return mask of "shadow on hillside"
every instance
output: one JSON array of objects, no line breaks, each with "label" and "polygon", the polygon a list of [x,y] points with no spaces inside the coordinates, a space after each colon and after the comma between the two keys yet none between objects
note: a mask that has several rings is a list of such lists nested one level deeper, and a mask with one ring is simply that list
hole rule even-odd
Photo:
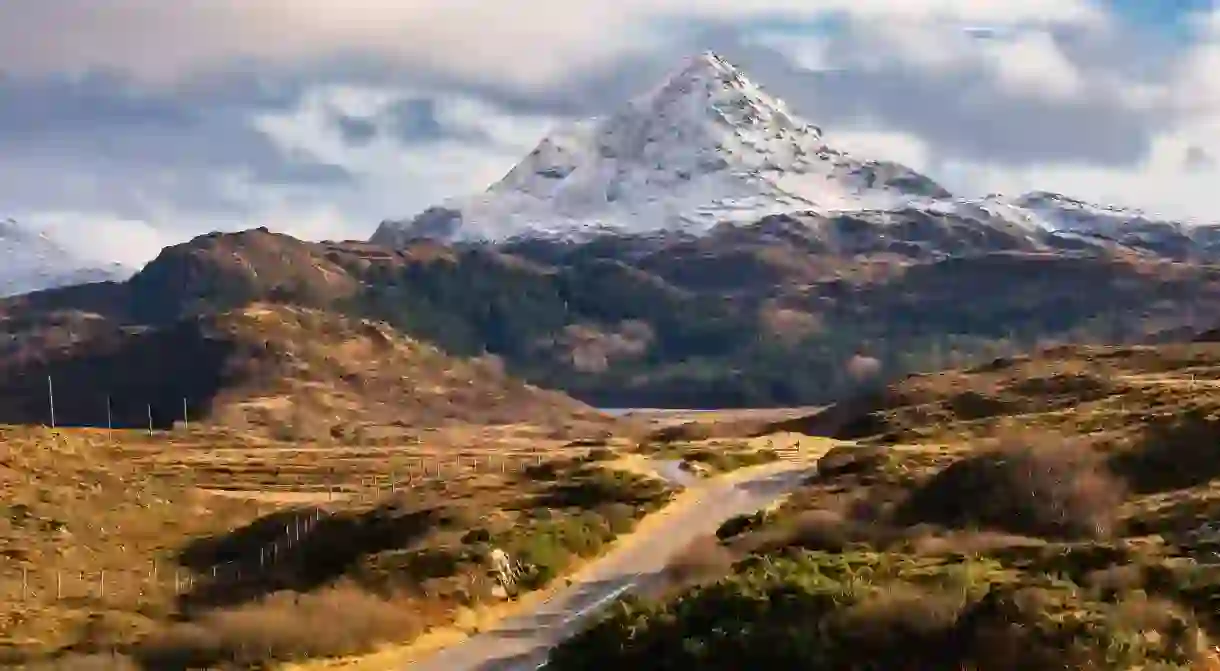
[{"label": "shadow on hillside", "polygon": [[1205,484],[1220,475],[1220,418],[1213,417],[1200,410],[1191,410],[1174,416],[1158,418],[1150,422],[1138,445],[1133,449],[1117,453],[1111,460],[1111,468],[1122,476],[1132,490],[1142,494],[1185,489]]},{"label": "shadow on hillside", "polygon": [[51,424],[50,393],[53,387],[55,424],[62,427],[77,426],[128,428],[168,428],[185,417],[196,418],[205,413],[220,390],[248,376],[258,357],[266,355],[266,350],[247,347],[245,353],[237,342],[208,333],[201,323],[190,319],[165,328],[138,333],[115,332],[80,343],[67,350],[36,359],[18,361],[7,367],[0,379],[0,424]]},{"label": "shadow on hillside", "polygon": [[[308,592],[331,583],[347,574],[366,557],[384,551],[410,547],[434,529],[449,522],[450,511],[437,507],[413,507],[391,500],[370,509],[315,516],[316,509],[308,508],[270,515],[226,534],[194,541],[180,552],[179,561],[201,577],[190,591],[181,596],[180,604],[185,612],[244,603],[279,591]],[[214,578],[211,568],[220,564]]]},{"label": "shadow on hillside", "polygon": [[789,432],[818,437],[825,437],[847,440],[859,439],[883,434],[890,428],[878,411],[894,404],[895,400],[885,392],[869,392],[852,397],[810,414],[769,424],[762,428],[756,435]]}]

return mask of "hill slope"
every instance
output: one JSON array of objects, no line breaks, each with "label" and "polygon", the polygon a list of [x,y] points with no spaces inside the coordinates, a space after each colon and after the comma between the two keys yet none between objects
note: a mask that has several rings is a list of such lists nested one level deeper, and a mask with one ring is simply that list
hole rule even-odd
[{"label": "hill slope", "polygon": [[581,244],[531,239],[498,246],[415,243],[401,250],[363,243],[311,243],[260,230],[207,236],[167,249],[129,282],[69,288],[0,300],[0,359],[43,358],[72,343],[127,328],[171,325],[183,318],[226,311],[262,301],[301,306],[388,322],[400,331],[461,356],[497,355],[511,374],[603,407],[704,407],[819,404],[853,391],[860,382],[846,367],[859,354],[878,358],[882,377],[1021,351],[1039,342],[1138,342],[1151,333],[1196,327],[1220,308],[1220,268],[1145,258],[1137,254],[1086,254],[1015,251],[935,259],[913,258],[884,247],[848,262],[796,227],[774,218],[749,227],[723,227],[703,237],[609,236]]},{"label": "hill slope", "polygon": [[191,490],[186,482],[151,476],[101,432],[57,432],[39,428],[0,427],[0,491],[7,511],[0,519],[0,618],[4,632],[0,664],[15,664],[26,650],[34,652],[73,644],[91,644],[97,637],[128,641],[151,630],[163,609],[170,608],[178,592],[182,571],[175,571],[174,558],[183,544],[196,537],[225,532],[231,526],[247,523],[259,516],[256,506],[244,501],[206,496]]},{"label": "hill slope", "polygon": [[342,436],[355,424],[431,426],[450,421],[509,423],[529,418],[547,423],[594,415],[592,410],[558,393],[535,389],[511,379],[490,363],[454,359],[427,345],[408,339],[384,325],[304,308],[256,304],[239,310],[184,318],[166,325],[143,329],[116,329],[37,356],[13,356],[0,364],[0,424],[49,422],[47,379],[55,381],[55,420],[61,425],[126,426],[169,425],[187,415],[187,420],[308,437]]},{"label": "hill slope", "polygon": [[[738,518],[673,559],[658,598],[625,604],[553,652],[549,669],[582,669],[596,664],[637,669],[698,668],[969,669],[996,671],[1027,669],[1216,669],[1220,629],[1214,617],[1220,582],[1215,560],[1220,473],[1218,465],[1220,346],[1205,343],[1157,347],[1060,347],[972,368],[915,376],[890,386],[869,404],[833,409],[861,441],[841,443],[826,453],[800,489],[776,509]],[[799,420],[788,428],[826,429]]]}]

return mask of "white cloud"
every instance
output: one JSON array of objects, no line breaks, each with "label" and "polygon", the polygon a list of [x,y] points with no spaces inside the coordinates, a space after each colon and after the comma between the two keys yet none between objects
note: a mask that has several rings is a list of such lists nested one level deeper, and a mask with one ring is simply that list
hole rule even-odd
[{"label": "white cloud", "polygon": [[929,17],[905,22],[856,21],[849,24],[845,36],[801,36],[786,32],[772,32],[755,38],[753,42],[784,54],[793,66],[810,72],[844,70],[880,71],[895,68],[912,69],[939,76],[979,74],[988,78],[996,88],[1016,97],[1054,100],[1067,100],[1085,94],[1088,87],[1098,88],[1108,83],[1105,78],[1091,79],[1066,54],[1045,27],[1019,27],[980,39],[968,24]]},{"label": "white cloud", "polygon": [[996,0],[827,0],[814,3],[802,0],[615,0],[487,2],[483,0],[365,0],[355,3],[338,0],[110,0],[101,6],[92,0],[41,0],[37,3],[0,2],[0,59],[10,71],[26,73],[77,72],[94,68],[115,69],[162,82],[185,74],[230,67],[244,59],[299,66],[337,55],[373,56],[478,81],[505,82],[527,87],[553,83],[578,70],[606,63],[629,52],[665,44],[677,24],[698,21],[731,23],[751,18],[817,18],[838,12],[863,19],[899,23],[930,18],[992,24],[1048,23],[1097,24],[1105,15],[1086,0],[1029,0],[1019,3]]},{"label": "white cloud", "polygon": [[[375,224],[380,216],[409,216],[448,196],[480,190],[504,175],[557,121],[552,118],[514,115],[487,102],[466,96],[450,95],[435,99],[437,120],[448,133],[416,146],[406,147],[389,132],[381,132],[366,143],[354,145],[346,141],[330,116],[334,112],[376,120],[398,102],[419,97],[424,93],[410,90],[323,86],[309,92],[297,107],[290,111],[262,114],[253,123],[286,152],[299,154],[316,161],[339,166],[358,178],[358,186],[346,198],[362,203],[359,208],[371,218],[361,223],[366,227]],[[265,186],[250,184],[250,192],[242,195],[248,201],[267,197]]]},{"label": "white cloud", "polygon": [[155,256],[165,246],[179,241],[172,239],[162,230],[146,222],[104,215],[97,212],[41,211],[21,214],[17,219],[47,233],[49,237],[79,258],[99,263],[117,262],[134,267],[141,265]]},{"label": "white cloud", "polygon": [[[896,160],[922,170],[961,194],[1045,189],[1184,216],[1220,219],[1212,194],[1220,177],[1212,157],[1220,157],[1220,14],[1198,18],[1200,42],[1177,56],[1165,79],[1140,79],[1105,59],[1084,60],[1045,30],[1049,25],[1085,27],[1091,40],[1121,43],[1120,28],[1091,0],[838,0],[618,0],[487,2],[480,0],[257,0],[110,0],[102,6],[91,0],[41,0],[36,3],[0,2],[0,64],[22,78],[111,67],[157,85],[240,67],[274,84],[277,65],[318,72],[344,55],[382,59],[407,81],[459,83],[455,86],[316,85],[295,106],[256,113],[249,122],[288,159],[340,167],[354,178],[348,182],[296,183],[287,177],[252,168],[237,146],[231,158],[221,150],[194,164],[158,154],[127,163],[123,151],[97,159],[86,149],[59,157],[35,146],[18,158],[0,156],[0,175],[22,181],[5,195],[55,174],[55,190],[40,203],[63,202],[63,212],[11,212],[66,234],[80,250],[99,257],[143,262],[165,244],[205,230],[232,230],[261,225],[310,239],[366,237],[382,217],[405,217],[448,197],[480,190],[501,177],[559,119],[521,114],[475,96],[451,93],[469,83],[502,85],[528,101],[535,90],[581,79],[594,68],[621,64],[623,57],[671,53],[683,29],[706,20],[733,32],[746,45],[788,54],[790,68],[823,73],[823,80],[899,71],[904,80],[860,77],[862,85],[913,84],[895,96],[864,95],[841,107],[840,123],[826,123],[829,142],[868,158]],[[1016,123],[1025,111],[1051,109],[1096,109],[1124,120],[1110,128],[1134,128],[1129,152],[1112,152],[1103,160],[1064,154],[1021,163],[1003,152],[1034,126]],[[386,115],[399,102],[425,98],[435,102],[441,136],[413,144],[395,136]],[[366,142],[350,143],[333,120],[335,112],[370,122],[380,130]],[[1062,115],[1066,126],[1047,136],[1056,147],[1089,121],[1088,112]],[[812,33],[803,23],[839,13],[847,29]],[[986,127],[961,130],[943,118],[967,108]],[[778,19],[794,28],[749,34],[752,19]],[[199,202],[216,196],[235,206],[223,214],[204,210]],[[948,81],[942,100],[905,101]],[[762,69],[748,73],[766,87],[785,73]],[[231,127],[221,124],[206,137],[236,143]],[[1153,137],[1146,157],[1137,157],[1149,132]],[[991,39],[979,39],[975,26],[994,30]],[[199,153],[197,145],[184,145],[183,159]],[[973,132],[969,142],[951,144],[948,139]],[[936,125],[951,127],[951,135],[934,135]],[[114,193],[121,193],[124,207],[109,205]],[[215,112],[204,104],[197,111],[202,118]]]},{"label": "white cloud", "polygon": [[826,139],[836,147],[868,160],[886,160],[901,163],[918,170],[925,170],[929,168],[933,159],[932,151],[927,142],[912,134],[875,128],[870,129],[857,127],[850,130],[831,133]]},{"label": "white cloud", "polygon": [[1086,86],[1085,79],[1076,65],[1069,60],[1049,34],[1042,32],[1025,31],[1010,39],[990,40],[984,42],[984,57],[995,75],[999,86],[1008,92],[1023,97],[1048,97],[1054,99],[1070,99],[1080,94]]}]

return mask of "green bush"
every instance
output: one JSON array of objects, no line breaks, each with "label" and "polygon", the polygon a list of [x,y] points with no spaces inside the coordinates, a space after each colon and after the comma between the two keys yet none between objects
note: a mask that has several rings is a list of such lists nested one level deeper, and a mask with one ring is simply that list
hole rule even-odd
[{"label": "green bush", "polygon": [[725,450],[700,447],[688,450],[682,454],[682,458],[686,461],[704,464],[718,472],[729,472],[743,468],[775,462],[780,458],[777,452],[769,449],[759,450]]},{"label": "green bush", "polygon": [[554,651],[549,668],[560,671],[594,668],[629,668],[640,671],[687,668],[709,671],[774,668],[846,671],[958,669],[993,670],[1184,668],[1200,659],[1202,642],[1196,622],[1175,608],[1137,597],[1109,603],[1073,583],[1041,576],[1015,574],[990,561],[938,560],[872,553],[835,554],[806,551],[783,558],[758,558],[739,564],[731,578],[693,589],[668,602],[650,603],[631,598]]},{"label": "green bush", "polygon": [[503,546],[509,554],[526,567],[526,575],[520,582],[526,589],[535,589],[546,585],[565,572],[575,559],[596,556],[616,537],[610,522],[597,513],[590,512],[574,517],[534,523],[524,529],[516,530]]}]

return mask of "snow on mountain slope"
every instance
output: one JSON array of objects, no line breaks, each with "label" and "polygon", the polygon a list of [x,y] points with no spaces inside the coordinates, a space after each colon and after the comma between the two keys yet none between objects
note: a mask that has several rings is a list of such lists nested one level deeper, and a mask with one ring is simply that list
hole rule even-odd
[{"label": "snow on mountain slope", "polygon": [[821,129],[800,119],[717,55],[704,52],[658,87],[636,98],[611,115],[575,124],[549,135],[505,177],[482,194],[454,199],[406,221],[384,221],[372,241],[393,244],[418,236],[456,240],[500,240],[521,236],[582,237],[600,232],[639,233],[661,230],[701,233],[722,222],[751,222],[769,214],[815,209],[819,211],[885,209],[917,197],[949,197],[948,192],[928,178],[896,163],[858,160],[825,144]]},{"label": "snow on mountain slope", "polygon": [[396,246],[418,237],[452,241],[500,241],[518,238],[586,239],[604,233],[655,235],[660,232],[705,235],[718,224],[749,225],[771,216],[784,216],[806,227],[830,249],[853,250],[907,248],[933,253],[961,253],[999,249],[1094,250],[1121,246],[1174,258],[1220,258],[1220,226],[1196,227],[1120,208],[1098,206],[1044,191],[1016,197],[959,198],[931,179],[897,163],[861,160],[826,144],[821,129],[801,119],[717,55],[705,53],[693,58],[661,85],[632,100],[612,114],[571,125],[553,132],[498,182],[480,194],[452,199],[407,220],[383,221],[371,241]]},{"label": "snow on mountain slope", "polygon": [[1152,215],[1136,209],[1098,205],[1050,192],[1038,191],[1025,194],[1011,201],[1014,205],[1040,218],[1048,230],[1061,237],[1072,236],[1106,240],[1128,247],[1145,250],[1173,258],[1215,257],[1218,247],[1220,227],[1216,224],[1190,223]]},{"label": "snow on mountain slope", "polygon": [[55,287],[111,280],[121,281],[126,279],[135,271],[119,264],[99,264],[90,262],[73,255],[43,233],[29,229],[11,219],[0,219],[0,296],[11,296]]}]

